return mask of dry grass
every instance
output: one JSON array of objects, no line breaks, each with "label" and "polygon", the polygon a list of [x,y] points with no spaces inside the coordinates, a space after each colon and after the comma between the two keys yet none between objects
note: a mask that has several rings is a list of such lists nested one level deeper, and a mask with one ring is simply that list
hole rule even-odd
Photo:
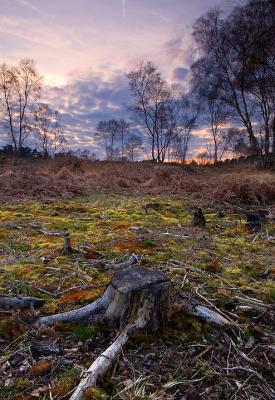
[{"label": "dry grass", "polygon": [[225,202],[233,204],[257,205],[266,205],[272,203],[275,198],[275,174],[253,170],[245,171],[234,170],[230,173],[223,174],[223,169],[213,171],[203,167],[190,172],[185,172],[181,167],[168,165],[155,165],[149,162],[135,163],[105,162],[93,162],[70,158],[61,160],[31,160],[15,159],[2,161],[0,165],[0,175],[1,203],[39,200],[48,201],[58,198],[70,198],[78,194],[85,194],[98,189],[109,189],[115,192],[128,191],[144,194],[169,194],[176,195],[186,198],[191,197],[200,205],[201,200],[204,204],[221,204]]}]

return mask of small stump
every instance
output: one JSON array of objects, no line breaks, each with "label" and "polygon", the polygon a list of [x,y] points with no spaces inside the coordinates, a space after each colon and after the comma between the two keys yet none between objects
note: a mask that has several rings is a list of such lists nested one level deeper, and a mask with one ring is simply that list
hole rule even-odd
[{"label": "small stump", "polygon": [[206,220],[201,208],[199,208],[194,212],[193,217],[193,225],[196,226],[204,228],[206,224]]}]

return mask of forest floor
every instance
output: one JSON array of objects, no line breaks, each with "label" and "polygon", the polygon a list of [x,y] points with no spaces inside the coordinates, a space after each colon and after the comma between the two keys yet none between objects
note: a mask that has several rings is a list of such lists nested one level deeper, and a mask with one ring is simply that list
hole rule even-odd
[{"label": "forest floor", "polygon": [[[70,198],[51,201],[7,202],[0,208],[0,292],[4,295],[34,296],[46,300],[41,310],[20,311],[0,310],[0,399],[52,399],[59,400],[69,398],[84,371],[111,342],[117,333],[101,325],[59,324],[37,330],[33,324],[37,317],[73,309],[92,302],[102,294],[113,273],[101,269],[106,262],[124,260],[133,253],[138,255],[139,263],[149,269],[159,269],[166,273],[172,281],[172,313],[170,322],[163,332],[153,335],[145,330],[135,336],[127,345],[106,378],[99,382],[98,387],[87,394],[86,399],[186,400],[207,399],[273,399],[275,394],[274,375],[275,225],[275,220],[271,218],[264,223],[260,232],[255,234],[246,227],[245,211],[259,209],[259,205],[243,205],[232,207],[227,204],[207,203],[203,209],[206,219],[206,228],[199,228],[192,225],[193,208],[199,204],[194,199],[173,194],[139,193],[125,190],[119,193],[106,189],[99,189]],[[184,315],[178,306],[183,301],[195,301],[221,313],[233,322],[231,327],[220,329],[198,319]],[[68,256],[62,255],[63,238],[54,233],[70,231],[74,253]],[[52,341],[51,352],[39,352],[34,343]],[[146,214],[143,205],[153,203],[158,205]],[[275,207],[272,203],[264,207],[274,216]],[[222,207],[225,215],[222,219],[217,215]]]}]

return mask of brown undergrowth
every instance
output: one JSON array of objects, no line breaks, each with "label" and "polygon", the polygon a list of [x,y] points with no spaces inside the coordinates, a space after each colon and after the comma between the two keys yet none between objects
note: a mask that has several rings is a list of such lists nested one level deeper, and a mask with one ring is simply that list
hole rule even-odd
[{"label": "brown undergrowth", "polygon": [[86,160],[79,160],[71,158],[52,160],[30,160],[20,159],[2,160],[0,164],[0,185],[1,195],[0,200],[1,204],[35,200],[49,201],[59,198],[68,199],[80,194],[86,194],[98,189],[107,189],[118,193],[130,192],[137,195],[154,194],[172,194],[196,200],[198,205],[202,205],[201,199],[203,199],[203,205],[227,202],[231,204],[264,205],[271,204],[275,197],[275,174],[271,172],[258,171],[252,167],[243,171],[234,166],[230,172],[215,168],[200,167],[185,169],[180,166],[168,165],[158,165],[148,162],[133,163],[125,162],[93,162]]}]

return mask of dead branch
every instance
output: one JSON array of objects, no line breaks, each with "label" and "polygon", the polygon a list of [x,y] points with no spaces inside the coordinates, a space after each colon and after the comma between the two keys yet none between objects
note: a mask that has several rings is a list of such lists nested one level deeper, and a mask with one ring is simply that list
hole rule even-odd
[{"label": "dead branch", "polygon": [[0,308],[24,309],[32,308],[33,307],[35,309],[39,308],[43,306],[45,302],[45,300],[37,298],[31,297],[0,297]]},{"label": "dead branch", "polygon": [[103,269],[106,270],[120,270],[128,268],[135,264],[139,261],[138,258],[138,256],[134,254],[132,254],[132,256],[127,260],[123,262],[119,263],[110,263],[104,266]]},{"label": "dead branch", "polygon": [[143,305],[137,312],[137,318],[132,324],[128,324],[117,337],[111,345],[95,360],[86,373],[84,377],[81,381],[73,394],[70,398],[70,400],[82,400],[85,390],[90,387],[95,386],[98,378],[104,375],[115,360],[121,352],[122,348],[130,337],[134,335],[137,330],[144,328],[150,319],[150,314],[149,310],[154,306],[152,300],[146,299],[143,304]]}]

